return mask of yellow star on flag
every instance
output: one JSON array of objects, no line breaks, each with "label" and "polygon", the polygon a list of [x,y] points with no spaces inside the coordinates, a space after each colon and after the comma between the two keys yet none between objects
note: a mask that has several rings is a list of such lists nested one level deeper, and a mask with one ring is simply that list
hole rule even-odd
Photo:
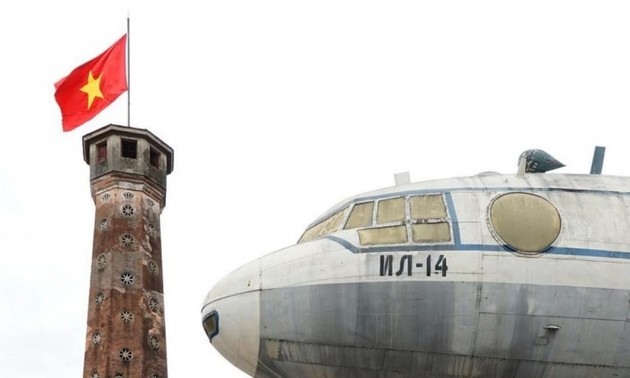
[{"label": "yellow star on flag", "polygon": [[102,75],[95,79],[93,76],[91,69],[88,76],[88,82],[80,90],[88,95],[88,105],[87,107],[89,110],[93,102],[94,98],[98,97],[99,98],[104,98],[102,93],[100,89],[100,80]]}]

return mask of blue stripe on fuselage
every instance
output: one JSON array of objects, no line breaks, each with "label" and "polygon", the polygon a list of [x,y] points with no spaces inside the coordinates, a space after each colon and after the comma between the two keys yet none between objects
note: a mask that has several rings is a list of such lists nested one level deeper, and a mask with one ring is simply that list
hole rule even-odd
[{"label": "blue stripe on fuselage", "polygon": [[[431,245],[394,245],[370,247],[358,247],[346,240],[332,235],[327,235],[324,238],[336,243],[353,253],[413,252],[416,251],[467,251],[490,252],[498,252],[517,253],[511,250],[506,246],[499,245],[477,244],[469,244],[445,245],[441,244]],[[547,251],[539,254],[532,254],[532,256],[537,256],[543,254],[594,257],[614,258],[623,259],[630,259],[630,253],[626,252],[605,250],[582,248],[558,247],[553,247]]]},{"label": "blue stripe on fuselage", "polygon": [[457,214],[455,210],[455,206],[454,205],[452,196],[450,192],[445,192],[444,195],[446,200],[449,216],[450,214],[453,235],[453,239],[455,246],[461,245],[461,241],[458,222]]}]

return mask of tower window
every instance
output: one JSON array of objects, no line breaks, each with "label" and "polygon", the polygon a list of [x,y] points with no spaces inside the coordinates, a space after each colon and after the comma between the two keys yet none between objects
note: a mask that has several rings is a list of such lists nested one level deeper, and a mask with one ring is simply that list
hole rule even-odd
[{"label": "tower window", "polygon": [[160,167],[160,153],[156,150],[154,148],[150,148],[149,155],[150,153],[150,163],[153,167],[158,168]]},{"label": "tower window", "polygon": [[157,230],[153,224],[148,224],[146,227],[147,234],[152,237],[155,238],[157,235]]},{"label": "tower window", "polygon": [[156,274],[158,273],[159,268],[157,264],[154,260],[150,260],[148,264],[148,269],[151,273]]},{"label": "tower window", "polygon": [[96,330],[92,336],[92,343],[95,345],[97,345],[101,343],[102,339],[103,338],[102,333],[100,330]]},{"label": "tower window", "polygon": [[153,335],[150,335],[149,338],[149,343],[151,347],[155,350],[158,350],[160,347],[160,342],[157,336]]},{"label": "tower window", "polygon": [[132,235],[125,233],[120,236],[120,241],[122,245],[126,247],[130,247],[133,246],[134,242],[134,238]]},{"label": "tower window", "polygon": [[123,310],[120,315],[121,319],[126,323],[131,323],[129,322],[133,321],[134,315],[131,311],[127,310]]},{"label": "tower window", "polygon": [[104,141],[98,144],[97,145],[97,160],[98,162],[102,162],[106,160],[107,154],[107,143],[108,142]]},{"label": "tower window", "polygon": [[105,298],[104,294],[99,292],[96,296],[95,301],[96,305],[99,306],[104,303]]},{"label": "tower window", "polygon": [[121,274],[121,282],[126,286],[131,286],[134,282],[135,278],[134,277],[131,273],[127,272],[125,272]]},{"label": "tower window", "polygon": [[148,304],[151,311],[155,312],[159,310],[159,304],[158,299],[152,296],[152,297],[149,298],[149,302]]},{"label": "tower window", "polygon": [[107,264],[107,255],[103,253],[99,255],[96,260],[96,265],[99,270],[100,270],[104,269]]},{"label": "tower window", "polygon": [[135,159],[137,158],[137,141],[135,140],[122,139],[121,142],[122,147],[121,151],[121,155],[122,157]]},{"label": "tower window", "polygon": [[124,348],[120,350],[119,355],[120,359],[125,362],[131,361],[132,357],[133,359],[133,354],[131,350],[127,348]]},{"label": "tower window", "polygon": [[124,217],[132,217],[135,213],[135,209],[133,205],[126,203],[121,208],[121,212]]}]

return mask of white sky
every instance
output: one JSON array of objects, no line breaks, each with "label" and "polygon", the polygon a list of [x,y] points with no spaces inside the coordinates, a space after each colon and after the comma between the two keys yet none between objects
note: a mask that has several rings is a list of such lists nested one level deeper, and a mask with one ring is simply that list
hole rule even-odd
[{"label": "white sky", "polygon": [[542,148],[568,166],[558,172],[588,173],[594,145],[607,146],[604,173],[628,175],[630,108],[630,3],[621,1],[309,1],[106,1],[3,1],[0,10],[0,251],[0,377],[75,377],[82,376],[94,210],[89,188],[88,166],[82,161],[81,136],[109,123],[126,124],[126,95],[84,126],[62,134],[60,112],[54,100],[53,83],[84,62],[101,53],[125,32],[127,12],[132,17],[131,44],[132,126],[149,129],[175,149],[175,171],[169,176],[167,206],[162,215],[162,231],[169,373],[173,377],[245,377],[210,346],[199,322],[202,298],[217,280],[246,262],[295,242],[311,220],[345,197],[394,184],[393,174],[409,170],[412,181],[480,173],[486,170],[515,173],[518,154],[529,148]]}]

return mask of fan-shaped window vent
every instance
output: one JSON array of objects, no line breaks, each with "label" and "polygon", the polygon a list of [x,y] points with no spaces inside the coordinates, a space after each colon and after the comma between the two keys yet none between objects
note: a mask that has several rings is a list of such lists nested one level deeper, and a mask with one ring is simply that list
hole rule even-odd
[{"label": "fan-shaped window vent", "polygon": [[152,224],[148,224],[146,227],[148,235],[154,238],[157,236],[157,232],[156,227]]},{"label": "fan-shaped window vent", "polygon": [[119,356],[121,360],[126,362],[131,361],[132,357],[133,359],[133,354],[131,350],[127,348],[120,349]]},{"label": "fan-shaped window vent", "polygon": [[99,223],[99,230],[102,232],[107,231],[110,227],[110,222],[107,218],[103,218]]},{"label": "fan-shaped window vent", "polygon": [[105,194],[101,195],[101,201],[105,203],[106,202],[107,202],[111,199],[111,195],[108,193],[103,193]]},{"label": "fan-shaped window vent", "polygon": [[103,333],[99,330],[97,330],[93,333],[92,338],[92,343],[95,345],[97,345],[101,343],[103,337],[102,334]]},{"label": "fan-shaped window vent", "polygon": [[133,205],[129,204],[125,204],[121,207],[121,211],[124,217],[132,217],[135,213],[135,208]]},{"label": "fan-shaped window vent", "polygon": [[158,337],[154,335],[151,335],[149,338],[149,343],[152,349],[157,350],[160,348],[160,342]]},{"label": "fan-shaped window vent", "polygon": [[124,234],[120,236],[120,241],[122,245],[126,247],[130,247],[133,246],[134,242],[134,238],[132,235],[128,234]]},{"label": "fan-shaped window vent", "polygon": [[96,265],[99,270],[100,270],[104,269],[107,264],[108,260],[107,255],[103,253],[99,255],[96,260]]},{"label": "fan-shaped window vent", "polygon": [[130,200],[134,198],[134,194],[131,192],[125,192],[122,194],[125,200]]},{"label": "fan-shaped window vent", "polygon": [[98,306],[102,305],[105,299],[105,298],[104,294],[99,292],[97,294],[95,298],[95,304]]},{"label": "fan-shaped window vent", "polygon": [[148,270],[152,273],[156,274],[160,271],[159,270],[157,263],[155,261],[151,260],[148,264]]},{"label": "fan-shaped window vent", "polygon": [[121,281],[125,286],[129,286],[133,284],[135,279],[133,275],[130,273],[126,272],[121,274]]},{"label": "fan-shaped window vent", "polygon": [[149,300],[149,308],[154,312],[158,311],[159,307],[159,303],[156,297],[150,297]]},{"label": "fan-shaped window vent", "polygon": [[120,315],[121,318],[123,322],[128,323],[129,323],[134,320],[134,316],[132,312],[128,310],[123,310]]}]

